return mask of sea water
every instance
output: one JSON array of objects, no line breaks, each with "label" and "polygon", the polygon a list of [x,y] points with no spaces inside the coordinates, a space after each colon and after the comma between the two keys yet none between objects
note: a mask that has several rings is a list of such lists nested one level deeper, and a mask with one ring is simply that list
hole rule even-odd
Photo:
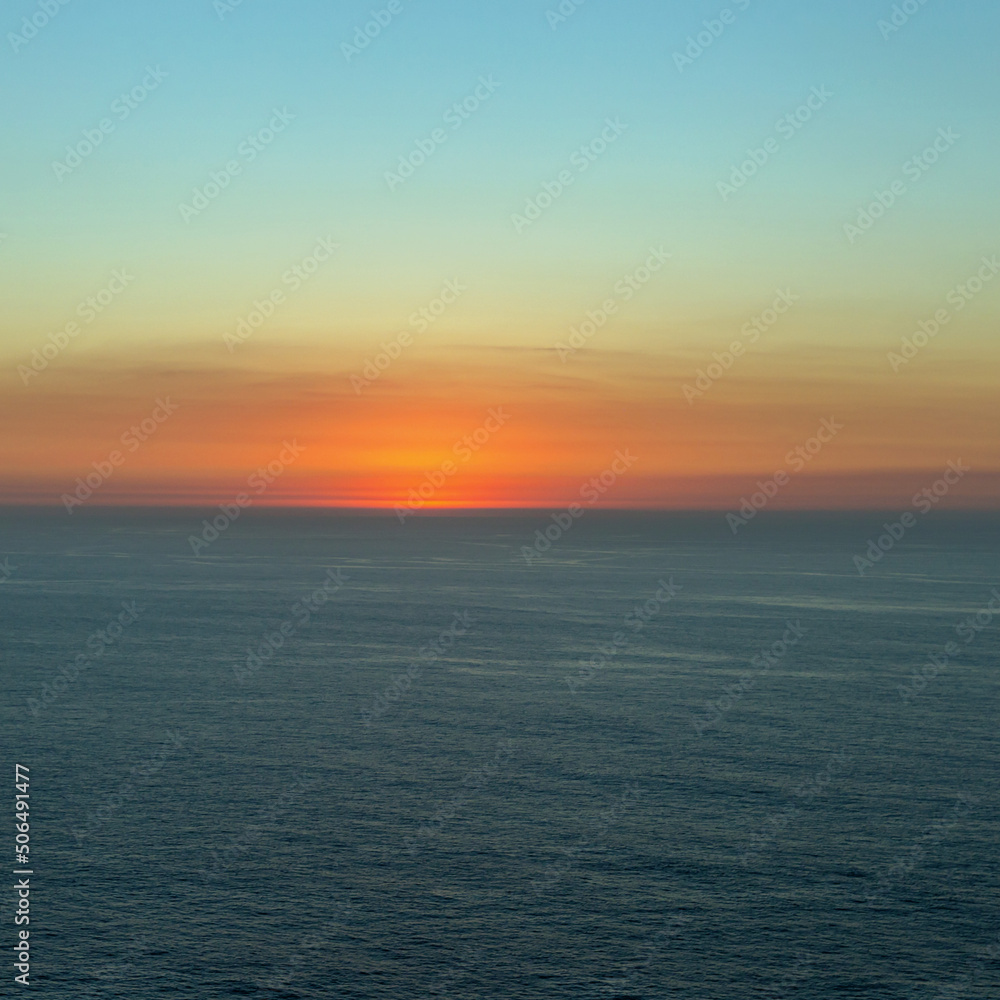
[{"label": "sea water", "polygon": [[[762,514],[734,537],[722,514],[590,513],[563,531],[548,513],[410,518],[329,513],[246,511],[206,546],[192,546],[213,511],[81,509],[74,512],[7,509],[0,520],[1,721],[8,881],[15,886],[14,764],[30,768],[31,981],[41,995],[62,998],[718,998],[893,999],[1000,996],[997,643],[1000,603],[1000,522],[994,516],[931,514],[868,566],[864,558],[886,515]],[[14,901],[6,908],[4,976],[14,994]]]}]

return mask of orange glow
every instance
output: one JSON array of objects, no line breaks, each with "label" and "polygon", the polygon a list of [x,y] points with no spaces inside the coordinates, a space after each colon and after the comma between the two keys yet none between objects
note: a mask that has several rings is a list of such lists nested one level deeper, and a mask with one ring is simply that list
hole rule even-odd
[{"label": "orange glow", "polygon": [[93,503],[219,503],[247,489],[248,478],[277,457],[288,441],[303,451],[254,499],[258,504],[391,508],[417,496],[424,511],[565,505],[579,499],[583,484],[609,466],[618,451],[634,456],[634,464],[599,500],[604,507],[728,507],[756,480],[787,466],[789,451],[812,437],[823,419],[832,418],[844,429],[802,468],[774,505],[821,507],[898,503],[950,460],[961,457],[976,471],[948,503],[994,506],[1000,445],[981,428],[998,425],[1000,402],[988,387],[967,386],[960,401],[932,377],[853,384],[846,375],[793,380],[771,360],[767,370],[749,364],[692,406],[682,396],[691,368],[687,361],[589,353],[565,367],[549,351],[477,353],[446,364],[407,358],[358,395],[351,386],[350,373],[268,373],[246,368],[216,370],[182,367],[119,370],[112,376],[63,367],[27,390],[0,399],[0,417],[11,431],[0,445],[0,459],[8,472],[0,497],[7,502],[60,502],[60,496],[122,446],[122,436],[165,399],[177,408],[94,493]]}]

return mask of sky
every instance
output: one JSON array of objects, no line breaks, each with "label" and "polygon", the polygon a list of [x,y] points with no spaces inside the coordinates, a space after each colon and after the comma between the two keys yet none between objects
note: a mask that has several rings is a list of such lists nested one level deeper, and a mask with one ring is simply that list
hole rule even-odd
[{"label": "sky", "polygon": [[0,162],[0,504],[228,503],[247,490],[255,503],[436,509],[567,505],[604,474],[600,504],[612,507],[731,509],[777,480],[776,507],[905,509],[955,462],[967,469],[946,504],[994,508],[1000,495],[1000,396],[997,392],[1000,226],[995,46],[1000,10],[990,3],[739,0],[670,4],[624,0],[291,2],[187,0],[130,6],[107,0],[12,0],[1,17],[0,76],[6,151]]}]

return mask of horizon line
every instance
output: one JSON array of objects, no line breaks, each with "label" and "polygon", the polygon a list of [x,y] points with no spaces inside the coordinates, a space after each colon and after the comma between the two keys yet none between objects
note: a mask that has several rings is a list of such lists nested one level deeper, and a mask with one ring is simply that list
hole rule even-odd
[{"label": "horizon line", "polygon": [[[351,515],[396,516],[401,510],[409,517],[435,517],[461,515],[513,515],[564,510],[572,506],[581,506],[575,501],[565,503],[535,503],[496,505],[478,504],[450,505],[440,504],[423,509],[411,509],[402,504],[366,504],[286,502],[254,503],[241,509],[241,513],[255,510],[271,512],[307,512]],[[68,516],[89,511],[133,510],[137,511],[214,510],[230,502],[225,500],[219,502],[106,501],[98,503],[82,503],[77,510],[65,510]],[[851,514],[900,512],[900,504],[887,503],[881,504],[822,506],[767,506],[755,509],[758,514]],[[609,504],[583,508],[583,513],[718,514],[733,511],[734,505],[718,506],[672,507],[649,505]],[[0,498],[0,510],[53,511],[66,508],[58,500],[41,502],[7,501]],[[1000,514],[1000,497],[990,506],[969,504],[935,510],[939,514]]]}]

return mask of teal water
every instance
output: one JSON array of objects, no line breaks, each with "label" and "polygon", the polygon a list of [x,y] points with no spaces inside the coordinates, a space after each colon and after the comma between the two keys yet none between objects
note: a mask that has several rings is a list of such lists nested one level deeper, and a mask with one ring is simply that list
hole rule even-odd
[{"label": "teal water", "polygon": [[472,998],[779,998],[876,1000],[999,995],[997,673],[996,587],[1000,586],[1000,520],[983,516],[931,516],[862,577],[852,561],[885,520],[876,515],[763,515],[734,539],[722,516],[587,514],[536,560],[521,556],[548,515],[409,519],[250,511],[196,558],[188,541],[206,511],[4,511],[0,551],[14,569],[0,587],[0,746],[11,785],[14,762],[31,767],[32,983],[51,997]]}]

